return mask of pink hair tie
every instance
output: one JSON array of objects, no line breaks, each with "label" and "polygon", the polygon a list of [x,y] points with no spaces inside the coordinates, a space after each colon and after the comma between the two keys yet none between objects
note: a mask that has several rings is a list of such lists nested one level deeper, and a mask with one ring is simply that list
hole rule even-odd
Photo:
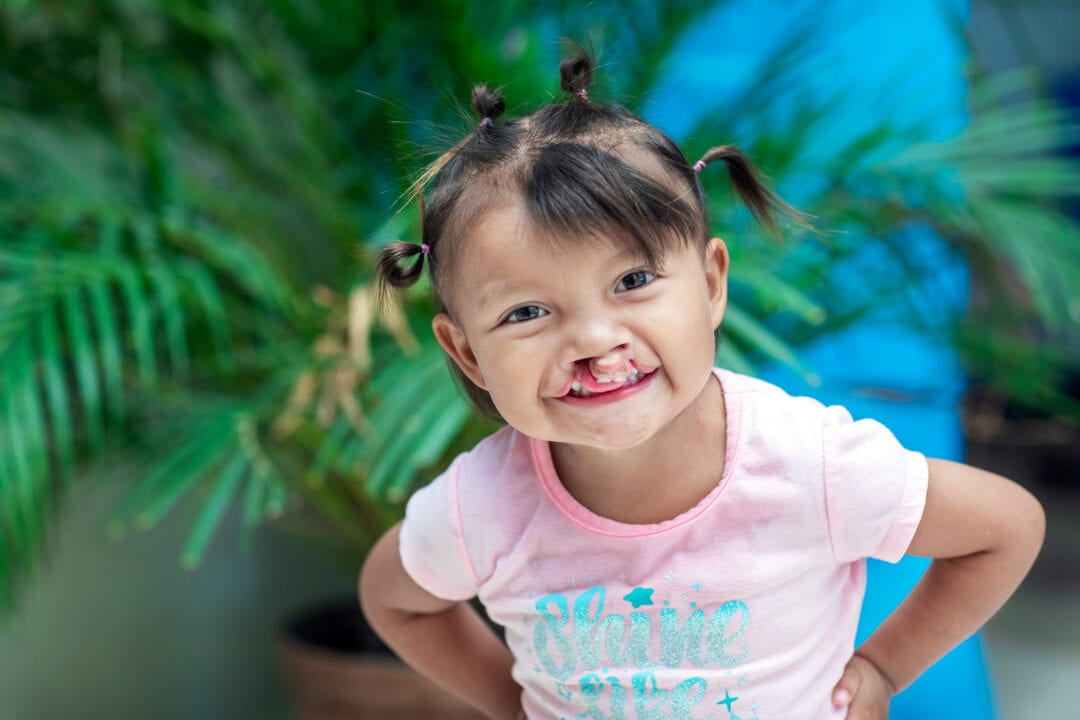
[{"label": "pink hair tie", "polygon": [[430,247],[427,243],[422,243],[420,246],[422,254],[426,255],[430,254]]},{"label": "pink hair tie", "polygon": [[706,166],[706,162],[703,160],[697,160],[692,167],[693,171],[696,173],[700,172]]},{"label": "pink hair tie", "polygon": [[575,93],[578,96],[584,100],[589,100],[587,90],[583,88]]},{"label": "pink hair tie", "polygon": [[489,117],[483,117],[480,123],[480,127],[484,127],[492,125],[493,120]]}]

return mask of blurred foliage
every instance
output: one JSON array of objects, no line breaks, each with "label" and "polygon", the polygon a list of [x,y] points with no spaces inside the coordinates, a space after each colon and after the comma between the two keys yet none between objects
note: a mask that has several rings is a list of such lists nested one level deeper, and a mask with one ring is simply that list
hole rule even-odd
[{"label": "blurred foliage", "polygon": [[[639,108],[683,31],[716,2],[640,3],[629,13],[617,2],[569,3],[375,2],[117,1],[8,3],[0,9],[0,353],[0,613],[12,610],[43,559],[69,484],[103,460],[131,455],[141,464],[140,478],[117,513],[114,529],[149,528],[184,502],[194,515],[183,563],[197,566],[226,512],[240,512],[247,529],[269,520],[356,561],[401,511],[402,500],[450,457],[492,430],[457,394],[428,328],[432,299],[421,287],[403,304],[379,309],[371,292],[370,250],[390,237],[418,237],[416,211],[399,200],[425,164],[474,125],[462,102],[476,81],[504,87],[512,114],[525,112],[557,95],[558,37],[592,38],[604,69],[592,95]],[[1058,376],[1076,356],[1039,340],[1067,336],[1080,315],[1077,223],[1053,205],[1080,188],[1080,167],[1055,155],[1072,130],[1066,117],[1042,100],[1002,105],[1000,81],[976,82],[968,128],[947,142],[926,143],[917,128],[893,128],[887,120],[830,158],[809,157],[814,129],[828,123],[835,99],[793,95],[810,42],[794,35],[761,70],[742,98],[705,112],[690,138],[737,138],[752,157],[828,231],[819,236],[791,232],[786,243],[764,237],[729,209],[728,190],[717,172],[706,177],[715,226],[734,238],[734,283],[720,362],[746,372],[762,361],[780,361],[810,375],[797,358],[797,346],[834,332],[898,297],[923,331],[949,337],[986,382],[1045,411],[1080,419],[1075,403],[1059,391]],[[911,232],[938,232],[947,251],[969,261],[982,291],[966,326],[912,294],[941,263],[907,252]],[[843,284],[834,268],[868,259],[871,264],[857,293]]]}]

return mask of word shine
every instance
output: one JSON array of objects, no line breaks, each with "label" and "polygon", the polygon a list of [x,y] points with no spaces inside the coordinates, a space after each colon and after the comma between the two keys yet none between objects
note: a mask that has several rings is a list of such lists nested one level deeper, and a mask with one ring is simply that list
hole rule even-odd
[{"label": "word shine", "polygon": [[[649,670],[682,667],[732,668],[743,663],[750,651],[738,642],[749,627],[750,613],[746,604],[739,600],[728,601],[717,607],[708,617],[703,609],[692,609],[683,619],[676,608],[659,608],[654,614],[635,609],[627,613],[605,612],[606,590],[602,587],[594,587],[583,592],[573,600],[562,594],[549,594],[538,599],[534,607],[540,616],[534,627],[534,647],[544,669],[557,681],[564,681],[576,675],[604,668]],[[694,685],[677,691],[683,693],[696,694],[700,686]],[[586,680],[582,677],[582,690],[588,694]]]}]

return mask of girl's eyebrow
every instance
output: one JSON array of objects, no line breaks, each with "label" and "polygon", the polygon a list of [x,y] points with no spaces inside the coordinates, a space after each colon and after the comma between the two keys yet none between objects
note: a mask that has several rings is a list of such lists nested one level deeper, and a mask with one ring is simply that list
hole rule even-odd
[{"label": "girl's eyebrow", "polygon": [[493,281],[489,283],[482,283],[475,291],[478,305],[483,309],[505,295],[521,290],[521,285],[517,283],[513,283],[505,281]]}]

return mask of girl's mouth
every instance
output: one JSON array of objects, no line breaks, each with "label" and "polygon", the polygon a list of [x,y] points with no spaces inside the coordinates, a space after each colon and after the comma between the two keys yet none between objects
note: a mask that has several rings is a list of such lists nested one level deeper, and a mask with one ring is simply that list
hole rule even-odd
[{"label": "girl's mouth", "polygon": [[588,366],[587,362],[579,362],[575,368],[573,381],[567,396],[577,398],[585,398],[608,393],[635,385],[651,373],[640,371],[632,361],[625,368],[613,373],[594,376]]}]

